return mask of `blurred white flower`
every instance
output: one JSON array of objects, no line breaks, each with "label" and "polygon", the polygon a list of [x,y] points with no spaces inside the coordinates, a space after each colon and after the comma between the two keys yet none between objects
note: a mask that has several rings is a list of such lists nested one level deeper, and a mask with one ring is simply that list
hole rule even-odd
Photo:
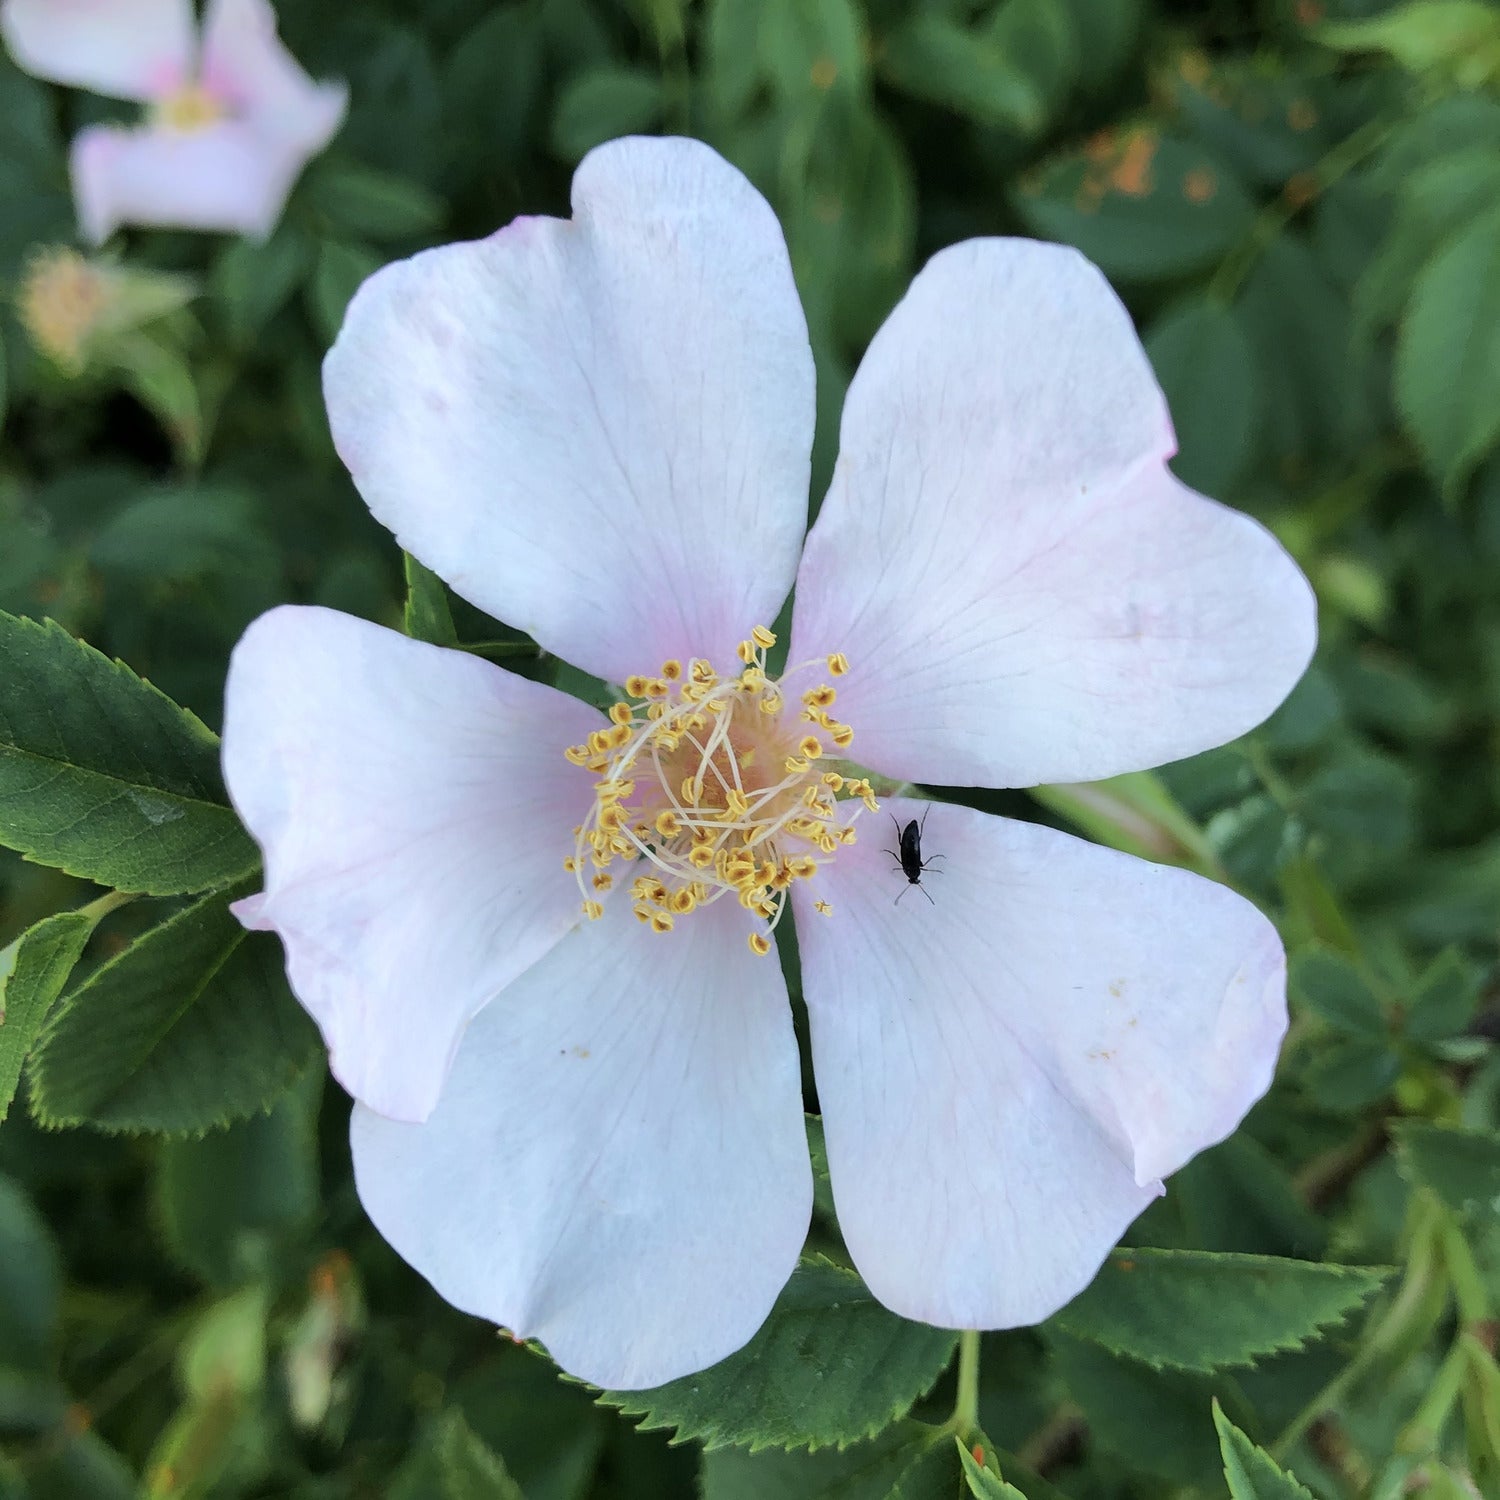
[{"label": "blurred white flower", "polygon": [[81,131],[71,146],[71,173],[81,231],[96,244],[123,224],[217,230],[261,237],[271,233],[301,168],[336,134],[347,108],[347,88],[341,83],[312,81],[277,39],[275,12],[268,0],[208,0],[200,35],[190,0],[2,0],[0,30],[16,63],[37,77],[148,105],[147,119],[139,126],[94,125]]}]

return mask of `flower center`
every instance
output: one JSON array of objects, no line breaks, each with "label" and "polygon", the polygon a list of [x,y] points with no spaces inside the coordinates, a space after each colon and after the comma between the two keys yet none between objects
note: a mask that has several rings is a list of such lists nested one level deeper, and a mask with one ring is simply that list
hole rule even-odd
[{"label": "flower center", "polygon": [[59,248],[43,252],[29,266],[17,299],[20,317],[34,343],[60,365],[75,373],[83,368],[85,345],[94,332],[111,299],[111,277],[72,249]]},{"label": "flower center", "polygon": [[[634,676],[624,683],[626,698],[610,707],[611,724],[565,752],[566,759],[596,774],[594,804],[575,834],[575,852],[563,863],[578,878],[586,917],[603,915],[597,895],[612,888],[616,859],[646,866],[629,884],[636,917],[657,932],[669,932],[678,918],[729,894],[775,928],[786,908],[787,893],[795,881],[812,879],[841,846],[855,841],[854,823],[863,809],[878,810],[870,782],[831,770],[825,757],[848,750],[854,732],[830,713],[837,691],[827,681],[800,693],[798,710],[791,709],[785,687],[791,679],[821,665],[835,678],[849,669],[842,653],[792,668],[775,681],[766,672],[766,651],[776,643],[771,631],[760,625],[737,647],[742,670],[722,678],[705,659],[665,662],[657,677]],[[756,930],[748,941],[757,954],[770,952],[770,938]]]},{"label": "flower center", "polygon": [[221,101],[199,83],[186,84],[173,93],[155,101],[152,110],[153,121],[158,126],[184,133],[194,132],[213,124],[224,117],[227,111]]}]

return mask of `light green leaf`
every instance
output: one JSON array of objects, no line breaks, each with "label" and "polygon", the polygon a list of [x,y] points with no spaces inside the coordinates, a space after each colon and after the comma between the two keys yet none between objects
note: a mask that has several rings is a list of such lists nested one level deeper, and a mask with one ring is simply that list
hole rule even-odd
[{"label": "light green leaf", "polygon": [[1295,1349],[1352,1313],[1379,1289],[1388,1274],[1386,1270],[1289,1260],[1245,1254],[1139,1248],[1114,1251],[1090,1286],[1052,1319],[1052,1324],[1074,1336],[1152,1366],[1203,1372],[1226,1366],[1246,1365],[1274,1352]]},{"label": "light green leaf", "polygon": [[315,1030],[286,987],[279,944],[270,934],[245,932],[221,895],[210,895],[151,929],[84,982],[49,1025],[33,1055],[30,1072],[34,1108],[47,1125],[89,1124],[108,1131],[201,1132],[266,1109],[306,1069],[319,1049]]},{"label": "light green leaf", "polygon": [[1211,496],[1232,494],[1252,455],[1252,438],[1258,414],[1257,374],[1253,349],[1233,312],[1221,303],[1200,295],[1178,303],[1153,325],[1145,347],[1167,398],[1180,448],[1171,466],[1183,482]]},{"label": "light green leaf", "polygon": [[197,1401],[204,1402],[229,1394],[243,1396],[261,1388],[267,1370],[267,1323],[271,1299],[266,1287],[256,1282],[210,1305],[196,1321],[178,1353],[179,1376],[184,1390]]},{"label": "light green leaf", "polygon": [[1414,1185],[1430,1188],[1456,1215],[1500,1220],[1500,1135],[1493,1131],[1441,1125],[1429,1121],[1406,1120],[1392,1127],[1397,1146],[1397,1163],[1404,1177]]},{"label": "light green leaf", "polygon": [[124,386],[158,419],[186,465],[195,467],[203,457],[205,435],[202,403],[192,367],[183,352],[176,345],[145,331],[135,331],[112,337],[99,353],[117,372]]},{"label": "light green leaf", "polygon": [[116,889],[160,895],[202,891],[242,879],[259,863],[255,848],[228,805],[219,770],[216,738],[198,719],[121,664],[112,662],[53,623],[0,615],[0,789],[0,840],[33,860]]},{"label": "light green leaf", "polygon": [[1422,451],[1427,467],[1451,501],[1459,495],[1475,465],[1500,441],[1500,207],[1465,224],[1426,265],[1417,278],[1397,340],[1393,386],[1398,408]]},{"label": "light green leaf", "polygon": [[964,1476],[971,1494],[981,1500],[1028,1500],[1023,1493],[977,1462],[961,1440],[955,1437],[954,1441],[957,1447]]},{"label": "light green leaf", "polygon": [[777,91],[793,102],[832,90],[861,92],[865,84],[868,43],[861,7],[852,0],[760,0],[757,51],[764,73]]},{"label": "light green leaf", "polygon": [[1226,1479],[1233,1500],[1313,1500],[1311,1493],[1291,1476],[1277,1466],[1266,1452],[1251,1442],[1249,1438],[1229,1421],[1216,1399],[1213,1404],[1213,1417],[1218,1432]]},{"label": "light green leaf", "polygon": [[1477,87],[1500,71],[1500,13],[1484,0],[1410,0],[1383,13],[1366,19],[1324,24],[1312,33],[1319,41],[1333,49],[1352,52],[1383,51],[1411,72],[1444,74],[1464,87]]},{"label": "light green leaf", "polygon": [[21,1069],[51,1007],[69,978],[92,932],[96,919],[80,911],[60,913],[37,923],[0,952],[0,1122],[5,1119],[19,1082]]},{"label": "light green leaf", "polygon": [[389,1500],[523,1500],[522,1493],[500,1457],[487,1447],[470,1428],[458,1408],[446,1410],[431,1427],[426,1438],[396,1473],[387,1492]]},{"label": "light green leaf", "polygon": [[444,585],[440,578],[411,555],[403,552],[407,594],[404,610],[403,630],[412,638],[444,646],[457,645],[457,637]]},{"label": "light green leaf", "polygon": [[643,1417],[644,1429],[674,1428],[678,1439],[701,1439],[709,1450],[733,1443],[750,1447],[818,1447],[854,1443],[884,1430],[926,1392],[949,1365],[958,1334],[906,1321],[883,1308],[853,1272],[822,1259],[809,1259],[800,1264],[759,1332],[743,1350],[703,1372],[646,1392],[606,1392],[601,1399],[630,1415]]},{"label": "light green leaf", "polygon": [[647,132],[659,122],[663,105],[660,79],[653,73],[628,65],[610,63],[580,71],[571,78],[559,97],[551,125],[550,144],[561,159],[576,162],[597,145],[620,136]]}]

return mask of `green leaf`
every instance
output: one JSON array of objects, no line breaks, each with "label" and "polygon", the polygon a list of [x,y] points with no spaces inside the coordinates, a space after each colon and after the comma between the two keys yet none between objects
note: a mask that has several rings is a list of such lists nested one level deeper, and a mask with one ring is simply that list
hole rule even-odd
[{"label": "green leaf", "polygon": [[1333,49],[1352,52],[1382,51],[1414,73],[1433,73],[1449,77],[1461,87],[1477,87],[1500,72],[1500,13],[1484,0],[1411,0],[1380,15],[1361,20],[1326,24],[1313,31],[1316,39]]},{"label": "green leaf", "polygon": [[120,508],[99,531],[90,548],[90,561],[103,571],[147,579],[188,580],[211,574],[248,573],[280,579],[280,557],[264,526],[256,499],[241,489],[191,485],[157,490]]},{"label": "green leaf", "polygon": [[1275,1352],[1295,1349],[1355,1311],[1382,1286],[1388,1271],[1233,1253],[1138,1248],[1114,1251],[1092,1284],[1051,1320],[1063,1331],[1154,1367],[1204,1372],[1226,1366],[1246,1365]]},{"label": "green leaf", "polygon": [[841,1450],[748,1452],[740,1447],[711,1450],[704,1455],[702,1471],[702,1500],[952,1500],[961,1473],[947,1432],[908,1420],[894,1425],[871,1440]]},{"label": "green leaf", "polygon": [[1298,953],[1292,963],[1289,986],[1301,1001],[1335,1030],[1344,1034],[1382,1042],[1388,1037],[1388,1026],[1379,1000],[1350,961],[1342,955],[1326,949],[1315,948]]},{"label": "green leaf", "polygon": [[1408,1037],[1421,1042],[1439,1041],[1463,1032],[1473,1019],[1483,987],[1483,972],[1464,957],[1458,949],[1450,947],[1443,952],[1422,975],[1410,998],[1405,1030]]},{"label": "green leaf", "polygon": [[465,1422],[462,1412],[455,1408],[443,1412],[430,1428],[426,1438],[395,1474],[387,1493],[390,1500],[523,1500],[522,1493],[499,1456],[487,1447]]},{"label": "green leaf", "polygon": [[1085,149],[1064,152],[1024,178],[1013,202],[1022,218],[1037,234],[1075,245],[1109,275],[1131,280],[1169,279],[1201,269],[1223,257],[1249,230],[1254,221],[1254,204],[1232,172],[1202,147],[1162,133],[1153,126],[1140,126],[1098,139]]},{"label": "green leaf", "polygon": [[918,8],[886,37],[880,60],[881,76],[891,87],[925,101],[945,106],[982,124],[1004,126],[1029,135],[1040,128],[1046,113],[1046,102],[1036,83],[996,44],[974,30],[929,8]]},{"label": "green leaf", "polygon": [[1500,1134],[1490,1130],[1446,1126],[1427,1121],[1407,1120],[1392,1127],[1397,1146],[1397,1164],[1403,1176],[1415,1186],[1429,1187],[1453,1212],[1464,1218],[1500,1219]]},{"label": "green leaf", "polygon": [[181,349],[143,330],[113,336],[103,352],[125,386],[159,421],[187,465],[195,466],[203,459],[204,431],[203,407],[192,367]]},{"label": "green leaf", "polygon": [[1180,447],[1171,467],[1186,484],[1214,497],[1232,493],[1250,460],[1259,399],[1255,359],[1249,340],[1229,307],[1206,297],[1194,297],[1178,303],[1153,325],[1145,346],[1168,401]]},{"label": "green leaf", "polygon": [[71,974],[95,926],[96,918],[81,911],[59,913],[34,925],[0,952],[0,1121],[6,1119],[24,1063],[50,1009]]},{"label": "green leaf", "polygon": [[1500,441],[1500,211],[1498,207],[1468,223],[1428,262],[1417,279],[1398,337],[1394,373],[1395,397],[1402,416],[1421,449],[1428,468],[1450,499],[1458,497],[1475,465]]},{"label": "green leaf", "polygon": [[267,1288],[258,1283],[246,1286],[209,1306],[197,1319],[178,1353],[179,1376],[184,1390],[197,1401],[207,1401],[226,1394],[244,1395],[259,1389],[264,1384],[267,1366],[267,1323],[271,1300]]},{"label": "green leaf", "polygon": [[40,623],[0,613],[0,677],[6,685],[0,700],[0,840],[33,860],[116,889],[159,895],[202,891],[244,878],[259,863],[255,848],[228,805],[219,770],[216,739],[198,719],[118,662],[113,663],[51,622]]},{"label": "green leaf", "polygon": [[794,102],[833,90],[860,93],[864,90],[868,44],[861,6],[853,0],[760,0],[756,48],[764,74],[780,94]]},{"label": "green leaf", "polygon": [[957,1343],[957,1333],[908,1322],[883,1309],[854,1273],[820,1258],[801,1263],[758,1333],[744,1349],[706,1371],[646,1392],[606,1392],[602,1399],[631,1416],[642,1416],[644,1429],[672,1428],[679,1440],[700,1439],[709,1450],[735,1443],[751,1448],[843,1445],[873,1436],[909,1410],[947,1368]]},{"label": "green leaf", "polygon": [[1267,1453],[1256,1445],[1228,1420],[1216,1399],[1213,1404],[1213,1417],[1218,1432],[1225,1476],[1233,1500],[1313,1500],[1311,1493],[1291,1476],[1277,1466]]},{"label": "green leaf", "polygon": [[644,69],[613,63],[587,69],[572,76],[560,95],[551,123],[550,146],[565,161],[578,161],[595,146],[620,136],[648,132],[660,121],[663,106],[660,78]]},{"label": "green leaf", "polygon": [[326,158],[315,166],[304,189],[313,203],[330,220],[336,235],[379,241],[426,237],[440,228],[447,216],[445,201],[413,180],[350,161],[335,162]]},{"label": "green leaf", "polygon": [[177,1259],[210,1285],[231,1286],[255,1270],[268,1245],[309,1221],[318,1204],[316,1113],[323,1080],[321,1073],[310,1070],[271,1110],[200,1138],[165,1139],[160,1148],[157,1163],[158,1207],[166,1242]]},{"label": "green leaf", "polygon": [[961,1465],[970,1493],[982,1500],[1028,1500],[1023,1493],[977,1462],[961,1440],[955,1437]]},{"label": "green leaf", "polygon": [[48,1225],[18,1185],[0,1175],[0,1365],[38,1371],[46,1366],[55,1336],[62,1279],[59,1254]]},{"label": "green leaf", "polygon": [[404,608],[403,630],[412,638],[444,646],[455,646],[458,640],[444,584],[440,578],[411,555],[403,552],[407,596]]},{"label": "green leaf", "polygon": [[259,242],[245,238],[234,240],[215,260],[210,280],[212,294],[224,307],[232,338],[248,344],[289,301],[310,271],[313,249],[304,231],[284,222],[269,240]]},{"label": "green leaf", "polygon": [[66,1000],[34,1052],[30,1074],[33,1104],[46,1125],[90,1124],[108,1131],[201,1132],[264,1110],[307,1068],[318,1050],[316,1031],[286,986],[279,943],[270,934],[245,932],[221,895],[209,895],[151,929],[94,974]]},{"label": "green leaf", "polygon": [[310,310],[315,326],[325,343],[331,344],[340,330],[347,305],[358,288],[382,263],[379,257],[363,246],[326,239],[319,247],[311,279],[306,289]]},{"label": "green leaf", "polygon": [[1302,1072],[1304,1089],[1319,1107],[1341,1113],[1355,1113],[1385,1096],[1394,1085],[1401,1072],[1401,1059],[1388,1045],[1361,1038],[1348,1038],[1322,1048]]}]

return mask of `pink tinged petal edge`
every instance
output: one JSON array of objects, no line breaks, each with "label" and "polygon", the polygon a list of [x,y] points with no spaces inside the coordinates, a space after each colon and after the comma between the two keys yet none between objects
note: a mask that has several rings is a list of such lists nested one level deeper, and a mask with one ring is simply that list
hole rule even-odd
[{"label": "pink tinged petal edge", "polygon": [[962,243],[932,258],[880,331],[855,376],[843,413],[839,462],[799,570],[792,659],[842,649],[853,666],[839,687],[840,717],[855,725],[859,760],[893,776],[944,784],[1019,786],[1096,779],[1160,764],[1228,741],[1265,719],[1302,675],[1316,642],[1316,604],[1306,580],[1278,542],[1256,522],[1186,489],[1163,466],[1176,447],[1162,397],[1126,312],[1100,273],[1072,249],[1018,240],[982,240]]},{"label": "pink tinged petal edge", "polygon": [[147,101],[173,91],[189,79],[194,53],[194,18],[191,0],[5,0],[0,6],[0,33],[17,65],[37,77],[117,98]]},{"label": "pink tinged petal edge", "polygon": [[[1128,1224],[1161,1190],[1160,1179],[1230,1133],[1270,1084],[1286,1022],[1284,953],[1273,927],[1252,905],[1228,889],[1178,869],[1153,865],[1046,828],[934,803],[928,812],[922,852],[946,857],[922,878],[934,904],[908,888],[875,834],[867,833],[794,897],[815,1070],[839,1221],[854,1262],[876,1296],[899,1314],[947,1327],[1005,1328],[1039,1322],[1080,1292]],[[892,799],[882,805],[900,822],[923,815],[924,803]],[[831,917],[810,912],[816,896],[832,902]]]},{"label": "pink tinged petal edge", "polygon": [[655,670],[664,659],[700,655],[732,666],[734,645],[757,623],[771,623],[790,588],[805,520],[814,412],[812,356],[782,234],[770,208],[740,172],[694,140],[627,138],[596,148],[573,177],[574,219],[521,218],[489,239],[431,250],[378,271],[356,294],[323,372],[334,441],[369,507],[403,545],[477,606],[530,632],[546,649],[608,680]]},{"label": "pink tinged petal edge", "polygon": [[227,684],[222,763],[232,800],[265,854],[265,891],[236,907],[245,925],[277,931],[285,944],[291,987],[322,1029],[334,1074],[350,1093],[375,1110],[403,1120],[423,1120],[435,1105],[455,1047],[469,1019],[580,921],[580,892],[562,864],[591,796],[590,778],[562,758],[562,750],[604,722],[594,708],[470,656],[431,646],[335,611],[283,605],[253,622],[233,653]]},{"label": "pink tinged petal edge", "polygon": [[453,1305],[544,1343],[564,1370],[603,1387],[642,1390],[706,1367],[739,1349],[760,1326],[797,1262],[811,1215],[812,1181],[804,1133],[797,1048],[780,967],[749,952],[747,915],[723,902],[696,912],[667,936],[649,932],[621,902],[574,933],[472,1023],[436,1112],[424,1126],[400,1125],[357,1107],[351,1126],[356,1185],[367,1212],[384,1237]]},{"label": "pink tinged petal edge", "polygon": [[326,146],[342,124],[348,105],[348,88],[341,82],[314,82],[278,38],[276,13],[267,0],[209,0],[204,20],[201,74],[203,86],[238,112],[266,142],[277,144],[296,164],[287,187],[307,160]]},{"label": "pink tinged petal edge", "polygon": [[71,152],[71,171],[80,227],[86,239],[99,244],[121,224],[160,226],[265,236],[274,228],[302,162],[301,153],[265,139],[243,122],[222,121],[188,133],[152,127],[129,129],[111,126],[88,127],[75,138]]}]

